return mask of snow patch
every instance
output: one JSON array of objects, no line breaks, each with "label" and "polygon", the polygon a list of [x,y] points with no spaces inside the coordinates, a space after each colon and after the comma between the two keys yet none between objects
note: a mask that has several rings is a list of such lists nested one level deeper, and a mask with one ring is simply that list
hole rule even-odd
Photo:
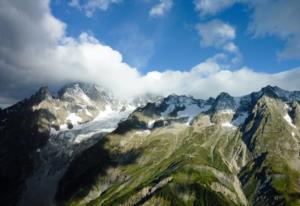
[{"label": "snow patch", "polygon": [[68,128],[67,124],[63,124],[61,125],[60,126],[60,130],[64,130],[68,129]]},{"label": "snow patch", "polygon": [[229,122],[225,122],[221,124],[222,127],[235,128],[236,128],[234,125]]},{"label": "snow patch", "polygon": [[284,118],[293,128],[297,128],[296,127],[292,122],[292,120],[288,113],[287,112],[284,116]]},{"label": "snow patch", "polygon": [[75,140],[73,142],[74,144],[78,144],[84,141],[85,140],[89,139],[92,135],[96,134],[98,132],[92,132],[90,133],[85,134],[81,134],[77,136],[76,136]]},{"label": "snow patch", "polygon": [[291,108],[286,104],[284,104],[284,109],[289,110]]},{"label": "snow patch", "polygon": [[78,116],[77,115],[76,113],[70,113],[68,117],[67,116],[67,120],[70,120],[72,124],[72,125],[76,125],[83,120]]},{"label": "snow patch", "polygon": [[156,120],[153,120],[149,121],[147,125],[148,129],[152,129],[154,125],[155,121]]},{"label": "snow patch", "polygon": [[235,112],[231,109],[224,109],[226,110],[222,110],[218,111],[218,113],[223,114],[234,114]]}]

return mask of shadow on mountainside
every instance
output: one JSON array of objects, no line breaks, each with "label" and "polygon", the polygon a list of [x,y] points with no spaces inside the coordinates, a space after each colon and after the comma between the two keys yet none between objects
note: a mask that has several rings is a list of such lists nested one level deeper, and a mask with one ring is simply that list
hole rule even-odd
[{"label": "shadow on mountainside", "polygon": [[95,182],[98,176],[105,176],[107,173],[107,169],[118,166],[125,165],[133,164],[143,151],[139,149],[134,150],[130,150],[124,153],[119,151],[115,147],[113,152],[107,149],[105,144],[109,142],[109,138],[105,136],[97,143],[77,156],[71,163],[67,171],[63,177],[60,181],[56,195],[55,199],[59,205],[65,201],[73,198],[74,197],[82,197],[86,196]]},{"label": "shadow on mountainside", "polygon": [[[33,111],[29,107],[25,107],[19,112],[15,112],[10,115],[5,117],[5,123],[0,130],[0,166],[1,164],[0,173],[0,197],[3,205],[16,205],[19,197],[23,189],[26,178],[30,176],[35,169],[39,166],[40,162],[39,154],[37,151],[47,143],[49,136],[49,120],[55,117],[48,111],[44,109]],[[5,116],[4,111],[1,117]]]}]

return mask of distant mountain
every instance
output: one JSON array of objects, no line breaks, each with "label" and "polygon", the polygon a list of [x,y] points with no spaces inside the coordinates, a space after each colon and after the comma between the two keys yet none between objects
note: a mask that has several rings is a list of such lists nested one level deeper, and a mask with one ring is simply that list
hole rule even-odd
[{"label": "distant mountain", "polygon": [[234,97],[224,92],[216,97],[206,100],[196,99],[190,96],[171,95],[164,98],[151,94],[146,94],[126,101],[115,98],[111,92],[97,85],[84,83],[75,83],[64,86],[56,96],[52,96],[47,88],[42,88],[29,99],[24,100],[11,107],[0,111],[0,172],[1,200],[4,205],[300,205],[300,105],[300,92],[290,92],[277,87],[266,86],[259,91],[240,97]]}]

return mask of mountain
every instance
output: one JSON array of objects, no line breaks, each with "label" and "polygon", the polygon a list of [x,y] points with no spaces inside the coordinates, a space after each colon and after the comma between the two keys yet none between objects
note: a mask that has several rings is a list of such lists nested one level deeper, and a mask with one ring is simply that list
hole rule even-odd
[{"label": "mountain", "polygon": [[97,143],[80,154],[73,160],[60,181],[56,196],[57,205],[300,205],[300,170],[299,147],[300,109],[299,105],[300,93],[286,91],[279,88],[267,86],[260,91],[239,98],[233,97],[226,93],[221,93],[216,99],[198,100],[191,97],[171,95],[161,100],[136,109],[127,119],[119,123],[117,129],[101,138]]},{"label": "mountain", "polygon": [[65,86],[59,91],[57,96],[53,96],[50,92],[47,87],[42,87],[38,92],[28,99],[26,99],[6,109],[0,110],[0,161],[1,167],[0,172],[1,200],[4,205],[51,205],[54,198],[57,183],[67,167],[70,161],[74,156],[92,145],[106,133],[112,131],[120,120],[127,117],[136,107],[161,98],[153,95],[145,95],[129,101],[120,100],[114,97],[109,91],[94,84],[80,83],[73,83]]},{"label": "mountain", "polygon": [[240,97],[234,97],[224,92],[214,98],[203,100],[183,95],[170,95],[164,98],[151,94],[146,94],[127,101],[115,98],[111,92],[97,85],[84,83],[73,83],[65,86],[54,97],[45,86],[30,98],[22,101],[11,107],[0,111],[0,172],[1,200],[4,205],[186,205],[300,205],[300,106],[300,91],[289,92],[278,87],[267,86],[259,91]]}]

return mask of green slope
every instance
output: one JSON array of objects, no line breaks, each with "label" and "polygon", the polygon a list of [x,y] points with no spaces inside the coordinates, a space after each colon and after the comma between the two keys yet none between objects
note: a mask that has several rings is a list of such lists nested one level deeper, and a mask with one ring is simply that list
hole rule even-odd
[{"label": "green slope", "polygon": [[[71,164],[60,184],[56,197],[58,205],[300,205],[300,169],[299,148],[297,144],[299,137],[299,130],[296,125],[299,118],[299,105],[295,102],[291,104],[291,111],[286,110],[287,104],[278,99],[263,95],[250,109],[251,114],[243,125],[239,127],[222,127],[222,122],[233,119],[232,115],[225,115],[213,113],[200,114],[191,125],[175,123],[153,129],[149,131],[144,128],[150,118],[140,113],[133,114],[126,123],[120,125],[122,129],[108,135],[98,143],[77,157]],[[293,122],[288,122],[285,118],[287,111]]]}]

